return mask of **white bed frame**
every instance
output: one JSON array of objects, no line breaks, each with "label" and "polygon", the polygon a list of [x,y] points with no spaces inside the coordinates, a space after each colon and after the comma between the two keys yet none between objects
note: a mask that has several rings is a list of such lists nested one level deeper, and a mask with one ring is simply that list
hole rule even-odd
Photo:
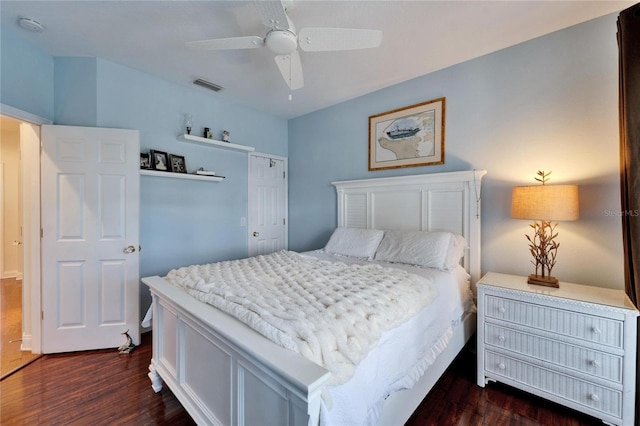
[{"label": "white bed frame", "polygon": [[[151,289],[153,312],[153,352],[149,373],[154,391],[159,392],[165,382],[197,424],[232,425],[318,425],[321,395],[331,376],[328,371],[294,352],[278,346],[237,320],[211,306],[198,301],[158,276],[141,279]],[[464,266],[471,275],[473,286],[480,277],[480,196],[481,180],[486,171],[469,171],[359,180],[334,183],[338,198],[338,226],[411,230],[447,230],[464,235],[469,246],[464,259]],[[410,416],[475,331],[475,315],[469,315],[456,329],[450,344],[413,388],[393,394],[387,400],[378,425],[403,424]]]}]

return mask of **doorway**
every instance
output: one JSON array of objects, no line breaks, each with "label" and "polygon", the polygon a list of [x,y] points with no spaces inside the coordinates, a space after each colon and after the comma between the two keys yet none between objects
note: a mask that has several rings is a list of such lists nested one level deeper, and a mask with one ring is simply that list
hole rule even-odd
[{"label": "doorway", "polygon": [[[42,248],[43,224],[41,220],[41,126],[51,124],[51,121],[7,105],[0,103],[0,117],[7,117],[19,122],[20,156],[21,165],[20,176],[22,207],[22,242],[21,246],[23,259],[22,302],[22,327],[21,350],[39,354],[43,352],[42,340],[43,332],[43,305],[41,259]],[[123,159],[118,154],[124,152],[114,144],[107,141],[100,149],[100,157],[117,168]],[[127,322],[122,331],[131,324],[132,335],[137,335],[133,343],[139,342],[138,326],[139,322],[137,311],[138,304],[136,292],[135,298],[127,301],[126,306],[132,306],[136,309],[126,309]],[[109,312],[101,308],[102,322],[117,323],[123,311],[108,304]],[[137,173],[139,164],[138,131],[127,131],[135,133],[135,163],[133,163],[133,155],[127,150],[127,165]],[[116,181],[121,178],[108,172],[103,177],[102,187],[108,190],[119,187]],[[124,253],[132,253],[137,245],[137,225],[135,231],[135,244],[131,243]],[[138,283],[137,268],[135,276],[130,272],[126,283]],[[110,221],[111,228],[97,228],[104,230],[120,229],[115,222]],[[102,209],[102,217],[113,218],[109,210]],[[115,281],[114,274],[104,273],[103,278]],[[118,267],[112,262],[105,266],[111,272]],[[138,197],[134,195],[132,204],[138,210]],[[112,206],[110,197],[103,205]],[[137,187],[138,180],[129,177],[128,181],[135,182]],[[71,126],[47,126],[52,129]],[[100,130],[93,128],[86,128],[88,132]],[[54,319],[58,318],[54,312],[49,312]],[[123,230],[133,228],[123,224]],[[127,297],[131,296],[132,291],[126,291]],[[118,344],[123,337],[118,333]],[[77,305],[66,303],[73,309]],[[106,191],[111,195],[115,191]],[[45,234],[50,235],[51,228]],[[101,130],[109,132],[110,128]],[[78,132],[83,128],[75,128]]]},{"label": "doorway", "polygon": [[24,288],[23,221],[24,216],[23,207],[23,173],[28,173],[22,160],[21,149],[21,121],[2,115],[0,119],[0,251],[0,314],[1,321],[0,334],[0,377],[5,377],[37,358],[38,354],[33,354],[29,342],[23,346],[24,331],[23,324],[24,313],[31,311],[23,306],[24,301],[23,292]]}]

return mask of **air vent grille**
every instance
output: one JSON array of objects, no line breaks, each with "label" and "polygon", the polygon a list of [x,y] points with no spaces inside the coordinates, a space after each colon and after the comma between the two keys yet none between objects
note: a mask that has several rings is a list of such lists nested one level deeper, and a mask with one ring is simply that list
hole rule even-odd
[{"label": "air vent grille", "polygon": [[193,84],[206,88],[215,92],[217,92],[223,89],[223,87],[207,81],[202,79],[197,79],[193,81]]}]

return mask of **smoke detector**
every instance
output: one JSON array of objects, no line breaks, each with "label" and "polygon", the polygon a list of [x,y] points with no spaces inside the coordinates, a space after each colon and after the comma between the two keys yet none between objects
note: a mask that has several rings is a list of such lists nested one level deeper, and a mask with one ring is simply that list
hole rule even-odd
[{"label": "smoke detector", "polygon": [[22,28],[28,31],[39,33],[43,32],[44,28],[42,24],[35,20],[31,18],[25,17],[20,17],[18,20],[18,25]]}]

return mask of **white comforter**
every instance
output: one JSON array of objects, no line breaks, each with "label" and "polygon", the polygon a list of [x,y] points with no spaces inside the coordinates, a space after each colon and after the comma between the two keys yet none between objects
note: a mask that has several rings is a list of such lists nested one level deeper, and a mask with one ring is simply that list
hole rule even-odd
[{"label": "white comforter", "polygon": [[169,272],[166,281],[183,288],[195,298],[212,305],[236,317],[268,338],[284,347],[295,351],[331,371],[333,385],[344,383],[352,376],[356,367],[380,338],[383,332],[401,324],[438,296],[438,292],[428,279],[400,270],[374,264],[362,265],[325,261],[291,252],[283,251],[241,260],[185,267]]},{"label": "white comforter", "polygon": [[[439,294],[436,299],[398,327],[383,332],[380,341],[360,363],[351,379],[344,384],[327,387],[328,398],[324,398],[321,407],[320,426],[342,426],[373,425],[377,423],[382,411],[386,397],[397,391],[413,387],[425,372],[447,346],[453,334],[453,329],[466,314],[476,310],[469,284],[469,276],[461,266],[449,271],[441,271],[430,268],[416,268],[408,265],[383,263],[382,265],[405,270],[425,277],[435,286]],[[320,250],[303,254],[322,259],[362,264],[368,262],[330,255]]]}]

